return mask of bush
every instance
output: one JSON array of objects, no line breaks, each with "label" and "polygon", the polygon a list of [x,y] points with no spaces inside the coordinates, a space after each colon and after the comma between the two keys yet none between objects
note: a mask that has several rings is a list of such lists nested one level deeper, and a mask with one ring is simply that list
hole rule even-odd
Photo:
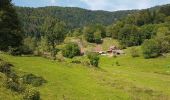
[{"label": "bush", "polygon": [[75,61],[71,61],[71,63],[77,64],[81,64],[81,61],[77,60],[73,60]]},{"label": "bush", "polygon": [[7,75],[11,73],[11,69],[12,65],[9,63],[4,61],[0,61],[0,72],[1,72]]},{"label": "bush", "polygon": [[82,61],[81,64],[85,66],[90,66],[90,63],[87,61]]},{"label": "bush", "polygon": [[29,89],[25,91],[23,98],[25,100],[40,100],[40,93],[37,91],[33,89]]},{"label": "bush", "polygon": [[98,67],[99,59],[100,59],[97,53],[89,53],[88,56],[89,61],[90,59],[90,64],[93,66]]},{"label": "bush", "polygon": [[96,30],[98,31],[94,32],[94,39],[95,43],[100,44],[103,42],[102,39],[101,35],[101,31],[100,30]]},{"label": "bush", "polygon": [[166,53],[170,52],[170,35],[168,36],[158,37],[157,36],[156,41],[158,41],[160,50],[160,53]]},{"label": "bush", "polygon": [[20,47],[16,48],[9,47],[8,52],[10,54],[14,56],[17,56],[22,54],[21,48]]},{"label": "bush", "polygon": [[131,56],[134,57],[139,57],[139,50],[137,48],[133,47],[130,49]]},{"label": "bush", "polygon": [[151,40],[145,40],[143,44],[142,45],[143,54],[145,58],[152,58],[156,57],[160,55],[160,50],[159,45],[157,41],[153,39],[149,39]]},{"label": "bush", "polygon": [[15,81],[11,78],[7,78],[7,80],[5,82],[5,86],[6,88],[16,92],[22,93],[25,89],[25,87],[21,85],[18,81]]},{"label": "bush", "polygon": [[27,84],[31,84],[36,87],[39,86],[40,86],[44,83],[46,83],[46,80],[44,78],[35,76],[36,75],[30,74],[26,74],[28,75],[25,75],[21,78],[23,78],[23,83]]},{"label": "bush", "polygon": [[29,54],[33,54],[33,52],[28,46],[24,45],[20,47],[20,50],[21,54],[25,54],[25,55]]},{"label": "bush", "polygon": [[13,48],[9,47],[8,53],[14,56],[19,56],[23,54],[27,55],[28,54],[33,54],[33,52],[28,46],[24,45],[21,46],[16,48]]},{"label": "bush", "polygon": [[60,62],[64,62],[65,60],[63,56],[64,55],[57,55],[56,58],[57,61]]},{"label": "bush", "polygon": [[62,51],[63,56],[68,58],[72,58],[76,56],[79,56],[80,54],[80,49],[78,45],[74,43],[70,43],[66,45]]}]

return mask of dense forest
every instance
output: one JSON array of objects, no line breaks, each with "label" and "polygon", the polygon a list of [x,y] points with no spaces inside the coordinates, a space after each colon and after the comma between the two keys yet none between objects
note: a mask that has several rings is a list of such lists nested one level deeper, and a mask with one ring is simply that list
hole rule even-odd
[{"label": "dense forest", "polygon": [[41,32],[40,31],[41,24],[42,25],[47,17],[55,18],[65,22],[66,23],[69,30],[72,30],[76,28],[81,28],[88,25],[99,24],[105,25],[109,25],[114,22],[123,18],[129,14],[131,14],[138,11],[136,10],[117,11],[116,12],[100,11],[96,11],[88,10],[80,8],[70,7],[54,7],[52,6],[50,7],[31,8],[27,7],[16,7],[18,14],[23,26],[24,31],[25,29],[25,34],[29,36],[40,36]]},{"label": "dense forest", "polygon": [[149,39],[153,37],[157,32],[159,28],[165,27],[169,29],[169,21],[170,15],[169,11],[170,9],[170,5],[165,5],[161,7],[157,7],[150,9],[141,10],[141,11],[131,15],[129,15],[125,18],[120,21],[112,24],[114,25],[109,26],[110,30],[111,34],[112,32],[112,37],[121,41],[121,43],[127,45],[125,46],[129,46],[140,45],[145,39]]},{"label": "dense forest", "polygon": [[108,30],[107,31],[112,34],[110,36],[115,39],[118,39],[122,45],[122,48],[124,48],[132,46],[138,46],[142,44],[143,51],[145,58],[149,58],[156,57],[163,54],[164,53],[166,53],[170,51],[170,22],[170,5],[163,5],[165,6],[160,6],[149,9],[142,10],[134,14],[129,15],[125,18],[120,21],[118,21],[112,25],[108,26]]}]

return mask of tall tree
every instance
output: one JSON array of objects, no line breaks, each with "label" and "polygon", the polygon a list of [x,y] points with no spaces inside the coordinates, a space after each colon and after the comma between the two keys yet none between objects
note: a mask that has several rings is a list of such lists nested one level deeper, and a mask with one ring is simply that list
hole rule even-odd
[{"label": "tall tree", "polygon": [[0,0],[0,50],[2,50],[7,51],[9,47],[15,48],[20,46],[22,43],[22,32],[19,20],[16,12],[11,2],[11,0]]},{"label": "tall tree", "polygon": [[66,28],[66,24],[64,22],[57,20],[59,19],[55,19],[53,18],[50,17],[46,18],[46,19],[42,27],[43,32],[45,32],[44,34],[47,39],[47,41],[51,49],[52,56],[55,57],[56,53],[56,51],[55,46],[61,43],[64,39],[65,35],[67,31]]},{"label": "tall tree", "polygon": [[134,25],[131,25],[127,24],[121,29],[120,30],[120,31],[118,35],[118,40],[119,38],[120,42],[126,46],[131,46],[140,45],[142,43],[141,34],[141,33],[138,27]]}]

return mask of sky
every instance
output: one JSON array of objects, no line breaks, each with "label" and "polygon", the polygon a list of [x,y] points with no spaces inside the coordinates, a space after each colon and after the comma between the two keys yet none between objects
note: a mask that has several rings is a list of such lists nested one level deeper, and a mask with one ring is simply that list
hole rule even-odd
[{"label": "sky", "polygon": [[170,4],[170,0],[13,0],[13,3],[18,6],[31,7],[38,7],[51,6],[55,6],[72,7],[78,7],[93,10],[102,10],[111,11],[124,10],[139,9],[143,9],[152,7],[157,5]]}]

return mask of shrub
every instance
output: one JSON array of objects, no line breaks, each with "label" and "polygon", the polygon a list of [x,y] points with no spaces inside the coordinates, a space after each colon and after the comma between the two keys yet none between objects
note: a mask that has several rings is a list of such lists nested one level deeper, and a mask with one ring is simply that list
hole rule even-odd
[{"label": "shrub", "polygon": [[64,55],[57,55],[56,58],[57,61],[60,62],[64,62],[65,60],[63,56]]},{"label": "shrub", "polygon": [[90,66],[90,63],[87,61],[82,61],[81,64],[85,66]]},{"label": "shrub", "polygon": [[21,93],[22,92],[25,90],[25,87],[21,85],[18,81],[15,81],[11,78],[7,78],[7,80],[5,82],[5,86],[6,88],[11,90],[17,92]]},{"label": "shrub", "polygon": [[19,56],[23,54],[27,55],[28,54],[33,54],[33,52],[28,46],[24,45],[21,46],[16,48],[13,48],[9,47],[8,53],[14,56]]},{"label": "shrub", "polygon": [[20,47],[20,50],[21,54],[25,54],[25,55],[29,54],[33,54],[33,52],[28,46],[24,45]]},{"label": "shrub", "polygon": [[170,52],[170,34],[169,36],[165,36],[159,37],[156,38],[156,41],[158,41],[160,50],[160,53],[166,53]]},{"label": "shrub", "polygon": [[99,59],[100,59],[98,55],[99,54],[93,53],[89,53],[88,56],[89,61],[90,59],[90,64],[93,66],[98,67]]},{"label": "shrub", "polygon": [[11,71],[10,74],[5,75],[7,76],[7,77],[12,79],[14,82],[18,82],[19,80],[19,76],[13,71]]},{"label": "shrub", "polygon": [[25,100],[40,100],[40,93],[34,89],[29,89],[25,91],[23,98]]},{"label": "shrub", "polygon": [[153,39],[149,39],[151,40],[145,40],[143,44],[142,45],[143,54],[145,58],[152,58],[156,57],[160,55],[160,50],[159,45],[157,41]]},{"label": "shrub", "polygon": [[103,42],[102,39],[101,35],[101,31],[100,30],[96,30],[98,31],[94,32],[94,37],[95,43],[100,44]]},{"label": "shrub", "polygon": [[11,73],[11,69],[12,65],[9,63],[4,61],[0,61],[0,72],[1,72],[7,75]]},{"label": "shrub", "polygon": [[23,83],[27,84],[31,84],[36,87],[39,86],[40,86],[44,83],[46,83],[46,80],[44,78],[35,76],[36,75],[30,74],[26,74],[28,75],[25,75],[21,78],[23,78]]},{"label": "shrub", "polygon": [[131,56],[134,57],[139,57],[139,50],[137,48],[133,47],[130,49]]},{"label": "shrub", "polygon": [[120,49],[126,49],[127,48],[126,45],[125,45],[121,43],[118,47]]},{"label": "shrub", "polygon": [[115,62],[116,66],[120,66],[120,63],[117,61]]},{"label": "shrub", "polygon": [[77,64],[81,64],[81,61],[77,60],[73,60],[75,61],[71,61],[71,63]]},{"label": "shrub", "polygon": [[80,49],[78,45],[74,43],[70,43],[66,45],[62,51],[63,56],[68,58],[72,58],[76,56],[79,56],[80,54]]},{"label": "shrub", "polygon": [[16,48],[9,47],[8,52],[10,54],[14,56],[17,56],[22,54],[21,48],[20,47]]}]

